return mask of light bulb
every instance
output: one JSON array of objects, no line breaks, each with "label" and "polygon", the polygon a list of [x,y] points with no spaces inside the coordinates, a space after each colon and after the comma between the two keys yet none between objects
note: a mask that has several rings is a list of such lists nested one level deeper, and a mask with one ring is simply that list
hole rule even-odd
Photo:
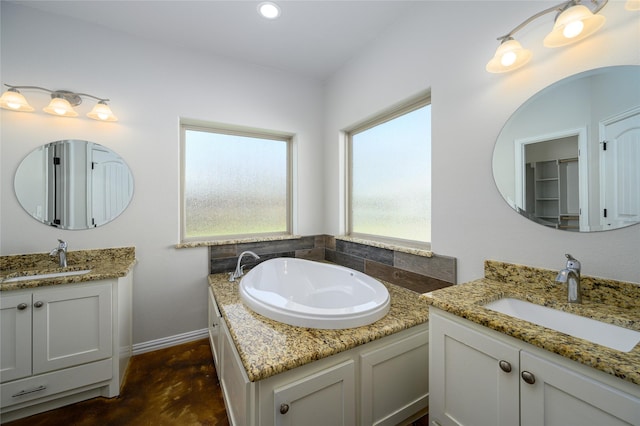
[{"label": "light bulb", "polygon": [[92,110],[92,111],[87,114],[87,116],[93,119],[103,121],[117,121],[117,117],[113,114],[110,108],[106,103],[106,101],[101,101],[96,104]]},{"label": "light bulb", "polygon": [[486,67],[487,72],[498,73],[510,71],[518,68],[527,63],[530,59],[532,54],[530,50],[522,48],[519,42],[511,38],[503,41],[497,49],[495,55],[488,63]]},{"label": "light bulb", "polygon": [[506,67],[513,65],[515,63],[517,56],[513,51],[510,51],[501,56],[501,64]]},{"label": "light bulb", "polygon": [[34,110],[28,103],[22,94],[15,88],[11,88],[3,94],[0,98],[0,108],[8,109],[14,111],[19,111],[30,112]]},{"label": "light bulb", "polygon": [[49,105],[43,109],[46,112],[53,115],[69,117],[76,117],[78,114],[73,108],[71,104],[66,99],[62,98],[54,97],[51,101]]},{"label": "light bulb", "polygon": [[543,42],[544,46],[553,48],[567,45],[581,40],[589,36],[594,33],[604,25],[605,17],[599,14],[594,14],[590,9],[581,4],[577,4],[561,12],[557,17],[552,31],[544,38]]},{"label": "light bulb", "polygon": [[563,30],[563,34],[566,38],[570,39],[575,37],[577,36],[583,31],[584,27],[584,23],[580,20],[576,21],[574,21],[566,25]]}]

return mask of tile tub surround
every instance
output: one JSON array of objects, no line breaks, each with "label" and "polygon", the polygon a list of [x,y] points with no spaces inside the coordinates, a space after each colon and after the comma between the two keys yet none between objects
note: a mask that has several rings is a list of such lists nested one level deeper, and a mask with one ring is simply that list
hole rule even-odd
[{"label": "tile tub surround", "polygon": [[250,381],[258,381],[283,372],[355,347],[428,321],[428,305],[411,291],[385,282],[391,297],[391,307],[389,313],[382,319],[368,326],[339,330],[314,329],[292,326],[268,319],[252,311],[241,302],[237,283],[229,282],[227,274],[215,274],[207,277],[222,315],[228,327]]},{"label": "tile tub surround", "polygon": [[[46,253],[40,253],[4,256],[0,257],[0,291],[6,291],[29,288],[82,282],[122,277],[128,274],[136,263],[135,252],[135,247],[124,247],[120,248],[96,249],[87,250],[71,251],[67,253],[68,268],[60,268],[57,263],[57,259]],[[32,275],[47,273],[72,271],[90,269],[89,273],[80,275],[5,283],[1,283],[2,279],[21,275],[27,272]]]},{"label": "tile tub surround", "polygon": [[277,257],[294,257],[319,261],[325,260],[360,271],[381,280],[421,293],[456,284],[456,259],[452,257],[436,255],[429,251],[377,243],[349,237],[335,237],[327,235],[301,237],[278,237],[208,243],[193,243],[207,245],[209,249],[210,275],[235,270],[238,257],[243,251],[250,250],[260,255],[261,259],[257,261],[249,257],[242,260],[247,270],[264,260]]},{"label": "tile tub surround", "polygon": [[640,285],[586,276],[582,277],[582,304],[567,304],[567,286],[555,283],[556,271],[542,269],[493,261],[485,261],[485,278],[425,294],[421,296],[428,304],[533,345],[581,363],[640,386],[640,344],[627,353],[608,348],[484,308],[484,304],[505,297],[511,297],[569,312],[635,330],[640,331]]},{"label": "tile tub surround", "polygon": [[331,262],[354,269],[374,277],[403,287],[419,293],[423,293],[456,284],[456,258],[447,256],[437,255],[430,251],[377,243],[350,237],[342,236],[338,237],[326,237],[325,259]]}]

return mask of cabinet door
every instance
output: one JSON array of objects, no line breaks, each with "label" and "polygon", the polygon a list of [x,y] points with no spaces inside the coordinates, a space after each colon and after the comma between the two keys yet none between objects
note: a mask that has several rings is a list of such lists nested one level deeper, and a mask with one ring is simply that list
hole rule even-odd
[{"label": "cabinet door", "polygon": [[280,426],[294,426],[298,425],[313,426],[351,426],[355,424],[355,369],[353,360],[349,360],[274,390],[274,397],[275,425]]},{"label": "cabinet door", "polygon": [[228,329],[224,326],[222,321],[222,326],[219,337],[220,361],[220,371],[219,375],[225,404],[230,424],[236,426],[244,426],[254,424],[252,416],[253,401],[252,384],[249,380],[244,369],[242,362],[236,350]]},{"label": "cabinet door", "polygon": [[521,426],[552,426],[556,425],[567,426],[595,426],[640,425],[640,399],[586,376],[524,351],[521,351],[521,371],[531,372],[536,381],[531,385],[521,380]]},{"label": "cabinet door", "polygon": [[0,299],[0,381],[5,382],[25,377],[31,375],[31,318],[32,314],[31,293],[27,293],[7,295],[7,293],[3,293]]},{"label": "cabinet door", "polygon": [[211,349],[218,378],[220,377],[219,366],[219,340],[221,316],[211,288],[208,288],[208,330]]},{"label": "cabinet door", "polygon": [[73,287],[42,289],[33,292],[33,375],[112,357],[112,334],[112,283],[107,281]]},{"label": "cabinet door", "polygon": [[424,330],[393,343],[361,354],[360,364],[361,378],[360,386],[361,398],[361,425],[396,425],[424,409],[428,406],[428,387],[429,383],[428,370],[428,329]]},{"label": "cabinet door", "polygon": [[518,349],[437,314],[435,308],[430,308],[430,330],[429,411],[430,419],[444,426],[455,425],[478,426],[511,426],[519,424],[519,406]]}]

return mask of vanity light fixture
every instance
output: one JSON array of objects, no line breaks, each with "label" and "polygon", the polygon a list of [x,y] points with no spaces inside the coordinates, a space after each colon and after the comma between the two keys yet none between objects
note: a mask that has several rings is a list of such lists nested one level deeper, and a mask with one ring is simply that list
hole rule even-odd
[{"label": "vanity light fixture", "polygon": [[16,111],[30,112],[35,110],[29,105],[25,98],[18,89],[34,89],[49,92],[51,96],[51,102],[42,110],[52,115],[68,117],[75,117],[79,115],[74,108],[82,103],[82,97],[88,97],[99,101],[87,115],[90,118],[101,121],[117,121],[117,117],[112,112],[107,103],[110,99],[101,98],[85,93],[79,93],[63,90],[52,90],[36,86],[16,86],[5,84],[9,88],[0,98],[0,108]]},{"label": "vanity light fixture", "polygon": [[511,71],[525,65],[531,58],[532,54],[530,50],[524,48],[514,39],[513,35],[541,16],[551,13],[557,12],[553,29],[544,39],[543,43],[545,47],[558,47],[573,43],[588,37],[602,27],[605,21],[605,17],[597,14],[608,2],[608,0],[590,0],[593,10],[582,4],[580,0],[570,0],[546,9],[530,17],[505,35],[497,38],[501,43],[494,56],[487,64],[486,71],[493,73],[499,73]]},{"label": "vanity light fixture", "polygon": [[625,5],[625,9],[631,11],[640,11],[640,0],[627,0],[626,4]]},{"label": "vanity light fixture", "polygon": [[34,108],[30,105],[28,103],[26,99],[17,89],[12,87],[3,94],[0,98],[0,107],[16,111],[29,112],[34,111]]},{"label": "vanity light fixture", "polygon": [[267,19],[275,19],[279,17],[281,13],[280,7],[276,4],[272,2],[263,2],[258,5],[258,11],[260,15]]}]

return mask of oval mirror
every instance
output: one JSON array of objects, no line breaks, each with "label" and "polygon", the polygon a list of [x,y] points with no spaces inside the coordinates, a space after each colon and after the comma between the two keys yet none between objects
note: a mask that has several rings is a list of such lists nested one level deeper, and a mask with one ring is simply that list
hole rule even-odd
[{"label": "oval mirror", "polygon": [[96,143],[79,140],[62,140],[46,144],[32,151],[21,163],[16,172],[14,186],[17,199],[28,214],[40,222],[62,229],[75,230],[88,229],[103,225],[113,220],[125,210],[133,197],[133,177],[124,160],[110,149]]},{"label": "oval mirror", "polygon": [[505,200],[516,212],[542,225],[569,231],[586,232],[616,229],[640,222],[640,65],[606,67],[585,72],[564,79],[544,89],[525,102],[510,118],[502,129],[495,145],[493,156],[493,175],[498,189]]}]

